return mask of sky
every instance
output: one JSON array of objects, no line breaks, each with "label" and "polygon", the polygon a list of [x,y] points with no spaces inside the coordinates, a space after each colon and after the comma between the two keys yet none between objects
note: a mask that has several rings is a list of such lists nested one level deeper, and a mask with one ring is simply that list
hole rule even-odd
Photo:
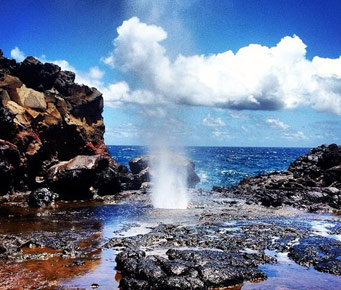
[{"label": "sky", "polygon": [[168,124],[161,129],[185,145],[214,146],[262,146],[285,147],[311,147],[327,143],[341,143],[341,1],[335,0],[276,0],[219,0],[125,0],[13,0],[1,2],[0,14],[0,47],[6,56],[21,61],[27,56],[32,55],[44,62],[54,62],[64,69],[76,72],[78,82],[97,87],[103,94],[105,106],[103,115],[106,127],[105,144],[122,145],[140,145],[148,143],[148,136],[154,130],[160,130],[159,124]]}]

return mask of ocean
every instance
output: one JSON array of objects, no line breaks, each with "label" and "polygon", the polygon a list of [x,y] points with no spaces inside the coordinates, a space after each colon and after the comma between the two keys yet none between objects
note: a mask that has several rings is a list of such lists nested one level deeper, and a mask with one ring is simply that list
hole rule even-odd
[{"label": "ocean", "polygon": [[[274,171],[282,171],[287,169],[291,163],[301,155],[305,154],[311,150],[311,148],[295,148],[237,147],[185,147],[185,155],[194,162],[196,167],[196,172],[202,181],[195,188],[200,188],[211,189],[213,185],[226,186],[231,186],[236,185],[246,176],[255,176],[264,173],[268,173]],[[128,166],[129,160],[137,156],[144,154],[148,151],[146,147],[140,146],[116,146],[110,145],[107,146],[112,157],[118,162]]]}]

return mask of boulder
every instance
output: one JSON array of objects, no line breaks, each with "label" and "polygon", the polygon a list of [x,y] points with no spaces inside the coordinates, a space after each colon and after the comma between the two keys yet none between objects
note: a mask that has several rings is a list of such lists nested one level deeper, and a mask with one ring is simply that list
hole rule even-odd
[{"label": "boulder", "polygon": [[44,94],[42,93],[26,87],[27,86],[23,85],[21,87],[14,90],[10,93],[12,99],[18,104],[24,107],[40,110],[42,111],[46,110],[47,106],[45,99]]},{"label": "boulder", "polygon": [[[148,182],[152,181],[154,175],[156,174],[155,171],[159,167],[162,153],[155,153],[155,154],[139,156],[134,158],[129,161],[129,166],[131,171],[134,175],[141,183]],[[177,171],[182,172],[187,175],[187,186],[190,188],[194,188],[196,184],[200,182],[200,178],[195,171],[195,166],[194,162],[187,158],[171,153],[167,153],[167,161],[169,161],[171,166],[177,170]]]},{"label": "boulder", "polygon": [[93,198],[94,194],[106,195],[107,194],[114,194],[120,190],[120,183],[116,169],[109,166],[109,160],[100,155],[95,155],[91,156],[83,155],[79,155],[68,161],[59,162],[51,167],[47,170],[47,180],[51,189],[59,194],[61,199],[68,200],[84,200]]},{"label": "boulder", "polygon": [[58,200],[59,195],[51,191],[47,188],[40,188],[33,191],[29,194],[27,202],[30,207],[39,207],[48,206],[52,204],[57,198]]}]

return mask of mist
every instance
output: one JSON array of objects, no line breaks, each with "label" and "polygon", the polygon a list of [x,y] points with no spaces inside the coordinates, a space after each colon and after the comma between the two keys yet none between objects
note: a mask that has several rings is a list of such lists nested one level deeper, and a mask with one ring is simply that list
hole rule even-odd
[{"label": "mist", "polygon": [[149,165],[151,174],[151,201],[154,208],[173,209],[187,209],[189,202],[189,197],[187,187],[187,171],[182,159],[178,156],[185,156],[185,152],[182,137],[186,131],[183,118],[182,110],[177,106],[170,105],[161,107],[149,108],[148,111],[143,112],[144,123],[145,125],[142,131],[145,139],[144,142],[147,144],[150,157]]}]

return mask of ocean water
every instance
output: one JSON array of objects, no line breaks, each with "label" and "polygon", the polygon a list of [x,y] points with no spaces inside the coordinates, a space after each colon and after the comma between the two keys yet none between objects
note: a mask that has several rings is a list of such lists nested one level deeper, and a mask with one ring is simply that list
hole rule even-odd
[{"label": "ocean water", "polygon": [[[311,150],[311,148],[282,148],[248,147],[186,147],[185,150],[187,157],[194,161],[196,167],[196,171],[202,181],[195,187],[210,189],[215,185],[224,186],[232,186],[237,184],[246,176],[255,176],[262,173],[266,173],[274,171],[282,171],[287,169],[291,163],[301,155],[305,154]],[[147,148],[142,146],[107,146],[112,157],[117,161],[127,166],[130,159],[148,152]]]}]

